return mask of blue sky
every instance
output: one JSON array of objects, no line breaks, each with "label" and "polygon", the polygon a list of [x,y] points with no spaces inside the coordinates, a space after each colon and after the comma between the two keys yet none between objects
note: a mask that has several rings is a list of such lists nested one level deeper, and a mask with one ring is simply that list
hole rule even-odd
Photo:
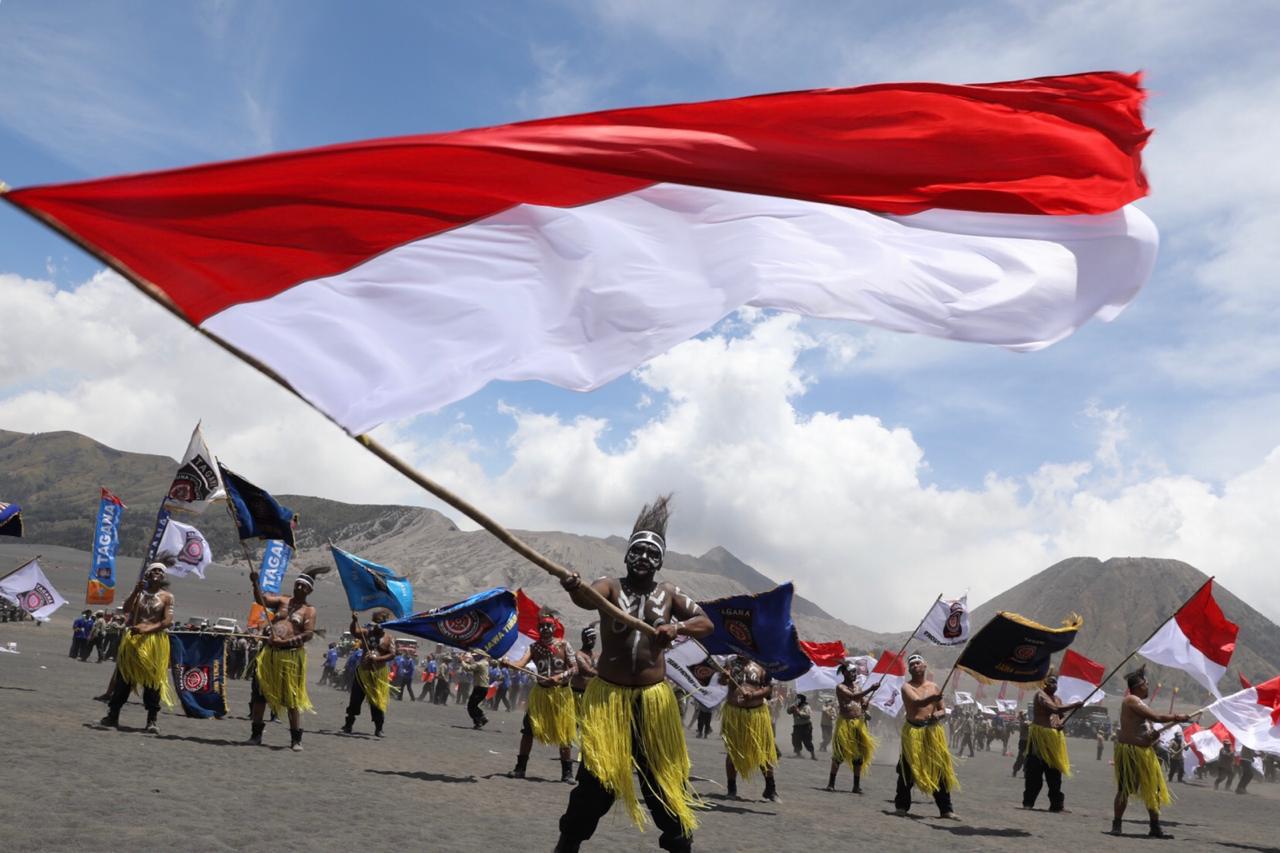
[{"label": "blue sky", "polygon": [[[1266,486],[1279,483],[1276,322],[1280,182],[1271,166],[1280,120],[1280,79],[1271,42],[1280,19],[1273,3],[1236,3],[1228,19],[1197,3],[1118,2],[941,4],[694,2],[505,3],[1,3],[0,179],[22,187],[386,135],[444,130],[601,108],[909,79],[979,82],[1104,68],[1147,72],[1151,198],[1141,204],[1162,229],[1160,265],[1145,291],[1113,324],[1095,323],[1047,351],[1025,355],[844,325],[754,314],[729,319],[701,340],[589,395],[529,383],[495,385],[439,413],[384,427],[383,436],[416,462],[516,526],[618,533],[647,492],[675,483],[690,526],[675,547],[696,553],[718,543],[812,597],[837,596],[833,611],[874,628],[902,627],[914,604],[876,602],[864,592],[892,597],[892,575],[907,566],[930,587],[959,580],[981,599],[1067,555],[1174,556],[1212,571],[1275,618],[1280,590],[1270,566],[1278,520]],[[162,317],[77,249],[11,209],[0,210],[0,288],[13,308],[0,314],[0,429],[76,429],[125,449],[180,454],[193,420],[204,417],[215,452],[235,451],[275,489],[362,500],[427,502],[351,448],[330,425]],[[768,530],[771,500],[798,501],[807,529]],[[731,362],[750,352],[778,370],[742,377]],[[295,458],[286,448],[343,461],[336,472]],[[740,458],[754,458],[751,486],[728,475]],[[866,585],[856,596],[837,581],[851,571]],[[209,391],[211,374],[236,393]],[[699,392],[724,408],[688,403]]]}]

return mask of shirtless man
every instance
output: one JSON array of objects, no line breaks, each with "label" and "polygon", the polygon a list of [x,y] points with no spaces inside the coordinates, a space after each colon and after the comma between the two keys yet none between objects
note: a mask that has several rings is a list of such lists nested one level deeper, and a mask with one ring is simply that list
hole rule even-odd
[{"label": "shirtless man", "polygon": [[[656,628],[654,637],[616,621],[608,612],[600,611],[601,652],[597,660],[597,676],[588,683],[583,699],[582,763],[565,813],[561,818],[557,852],[573,853],[593,834],[601,818],[620,797],[633,821],[640,827],[644,822],[638,803],[632,769],[640,774],[643,799],[660,831],[659,846],[666,851],[689,851],[696,823],[692,807],[697,799],[689,784],[690,765],[677,700],[665,677],[665,653],[678,635],[699,639],[711,633],[713,625],[694,601],[673,584],[655,580],[665,554],[669,496],[663,496],[643,508],[633,528],[625,558],[626,576],[596,580],[591,587],[624,611]],[[561,582],[577,606],[595,611],[595,601],[586,594],[581,578],[575,574]]]},{"label": "shirtless man", "polygon": [[128,627],[119,647],[116,670],[108,699],[109,712],[101,721],[101,726],[118,727],[120,709],[126,702],[131,691],[142,691],[143,703],[147,713],[145,732],[158,734],[157,721],[161,700],[170,708],[176,703],[169,681],[170,642],[166,631],[174,622],[174,596],[168,590],[164,562],[149,563],[124,605]]},{"label": "shirtless man", "polygon": [[825,790],[834,792],[836,778],[841,764],[848,762],[853,772],[852,793],[861,794],[860,779],[862,767],[870,764],[878,741],[870,735],[865,718],[865,713],[871,697],[879,686],[875,684],[862,691],[856,689],[857,670],[846,662],[841,664],[837,671],[843,682],[836,687],[838,710],[828,785]]},{"label": "shirtless man", "polygon": [[306,652],[304,646],[315,635],[316,609],[306,601],[313,588],[316,576],[327,571],[329,567],[321,566],[306,570],[296,578],[291,597],[265,593],[259,587],[257,570],[251,571],[249,576],[255,601],[267,611],[270,622],[263,646],[257,657],[251,693],[251,744],[261,745],[264,728],[263,715],[268,702],[277,716],[287,710],[291,737],[291,749],[296,752],[302,751],[301,710],[313,710],[306,687]]},{"label": "shirtless man", "polygon": [[773,723],[767,703],[773,692],[773,684],[763,667],[739,654],[731,663],[728,673],[720,675],[721,683],[731,685],[722,711],[721,732],[726,748],[725,765],[728,797],[737,797],[737,777],[740,773],[745,780],[758,769],[765,778],[764,800],[778,801],[774,771],[777,755]]},{"label": "shirtless man", "polygon": [[1140,794],[1149,813],[1149,837],[1167,838],[1160,825],[1159,814],[1161,807],[1172,802],[1159,761],[1153,748],[1160,734],[1152,729],[1151,723],[1189,722],[1190,716],[1180,714],[1157,715],[1144,701],[1149,694],[1144,666],[1125,675],[1129,693],[1122,701],[1119,728],[1114,749],[1114,772],[1117,786],[1111,834],[1122,835],[1122,819],[1130,795]]},{"label": "shirtless man", "polygon": [[522,734],[516,766],[509,775],[514,778],[524,778],[534,737],[541,742],[558,745],[562,772],[561,782],[573,783],[572,764],[570,748],[577,735],[577,723],[573,695],[568,685],[576,671],[574,652],[568,642],[554,637],[556,623],[554,617],[544,611],[539,617],[538,628],[539,638],[513,666],[522,670],[531,660],[536,667],[537,675],[522,723]]},{"label": "shirtless man", "polygon": [[590,680],[597,675],[594,650],[598,634],[596,626],[592,625],[583,629],[581,633],[581,647],[575,652],[576,670],[570,682],[572,689],[575,693],[576,704],[580,706],[582,695],[585,691]]},{"label": "shirtless man", "polygon": [[958,786],[942,723],[946,717],[943,695],[936,684],[926,678],[927,664],[920,654],[912,654],[908,659],[909,681],[903,684],[901,691],[906,718],[901,731],[901,752],[897,767],[896,814],[905,816],[910,810],[912,785],[932,797],[943,819],[958,819],[952,809],[950,791]]},{"label": "shirtless man", "polygon": [[1063,716],[1083,706],[1083,701],[1069,704],[1061,704],[1055,696],[1059,678],[1052,670],[1046,678],[1042,688],[1036,692],[1033,702],[1033,718],[1028,730],[1024,777],[1025,781],[1022,806],[1025,810],[1033,808],[1043,784],[1047,781],[1049,792],[1049,812],[1064,812],[1065,797],[1061,790],[1061,782],[1064,775],[1069,776],[1071,772],[1065,736],[1062,730]]},{"label": "shirtless man", "polygon": [[372,622],[366,626],[359,625],[359,612],[353,611],[349,630],[353,637],[361,641],[366,650],[359,662],[351,688],[344,726],[340,730],[346,734],[352,734],[354,721],[359,714],[364,701],[368,699],[369,713],[375,727],[374,737],[383,737],[383,730],[390,694],[388,663],[395,655],[392,639],[382,628],[382,624],[394,615],[386,608],[378,608],[371,615]]}]

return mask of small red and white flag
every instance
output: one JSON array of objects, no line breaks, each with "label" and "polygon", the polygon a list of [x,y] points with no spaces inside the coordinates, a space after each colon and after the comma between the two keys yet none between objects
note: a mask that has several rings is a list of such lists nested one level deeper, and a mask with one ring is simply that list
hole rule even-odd
[{"label": "small red and white flag", "polygon": [[[538,623],[542,608],[521,589],[516,590],[517,607],[517,621],[518,637],[503,658],[509,661],[518,661],[533,643],[539,640]],[[555,624],[554,636],[558,639],[564,639],[565,629],[561,620],[552,617]]]},{"label": "small red and white flag", "polygon": [[800,641],[800,645],[813,664],[809,671],[795,680],[794,686],[797,693],[833,689],[842,682],[836,670],[845,659],[846,651],[841,641],[820,643],[816,642]]},{"label": "small red and white flag", "polygon": [[902,711],[901,688],[907,677],[907,669],[905,657],[885,650],[880,657],[873,668],[870,678],[880,682],[880,686],[870,699],[870,704],[892,717],[898,716]]},{"label": "small red and white flag", "polygon": [[1220,726],[1231,734],[1237,742],[1260,752],[1280,753],[1280,676],[1222,698],[1210,705],[1207,710],[1218,719],[1215,729]]},{"label": "small red and white flag", "polygon": [[979,85],[912,83],[801,91],[707,102],[615,110],[454,132],[366,141],[153,173],[9,191],[3,198],[76,241],[190,323],[277,378],[353,434],[462,399],[492,381],[538,380],[581,391],[599,387],[747,305],[1029,351],[1060,341],[1092,317],[1111,320],[1135,297],[1153,269],[1157,229],[1132,203],[1148,193],[1140,156],[1150,132],[1140,116],[1144,95],[1138,75],[1099,72]]},{"label": "small red and white flag", "polygon": [[1099,688],[1106,673],[1105,666],[1069,649],[1064,654],[1059,667],[1057,697],[1061,703],[1068,704],[1084,701],[1086,705],[1101,702],[1106,694]]},{"label": "small red and white flag", "polygon": [[1217,685],[1226,671],[1235,647],[1238,625],[1228,621],[1212,595],[1213,582],[1210,578],[1137,653],[1151,661],[1180,669],[1188,673],[1216,697],[1222,696]]}]

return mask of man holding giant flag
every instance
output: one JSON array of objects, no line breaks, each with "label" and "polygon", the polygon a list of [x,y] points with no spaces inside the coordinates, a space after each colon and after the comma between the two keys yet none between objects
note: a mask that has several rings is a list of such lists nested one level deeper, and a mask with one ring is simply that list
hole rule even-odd
[{"label": "man holding giant flag", "polygon": [[170,707],[176,705],[169,677],[171,647],[167,630],[173,625],[175,604],[173,594],[167,589],[166,566],[159,561],[148,565],[134,590],[123,605],[129,625],[118,651],[116,671],[108,701],[108,713],[99,723],[105,727],[119,726],[119,714],[131,691],[141,693],[147,714],[145,732],[158,733],[157,720],[161,702]]},{"label": "man holding giant flag", "polygon": [[690,764],[679,708],[673,691],[665,679],[665,653],[679,635],[699,640],[712,632],[712,624],[695,601],[672,583],[656,580],[666,552],[670,495],[666,495],[643,507],[632,529],[625,557],[626,575],[599,579],[590,585],[606,601],[655,628],[653,637],[624,622],[598,603],[576,572],[561,582],[577,606],[600,613],[601,650],[597,677],[590,682],[583,698],[581,764],[567,810],[561,818],[559,847],[573,851],[594,834],[597,823],[620,797],[634,823],[643,825],[633,774],[639,773],[644,800],[661,833],[658,845],[669,851],[689,851],[696,822],[693,811],[697,798],[689,783]]},{"label": "man holding giant flag", "polygon": [[398,620],[413,612],[413,590],[411,582],[405,577],[397,574],[391,569],[350,553],[330,544],[330,548],[352,612],[378,607],[387,608]]},{"label": "man holding giant flag", "polygon": [[898,816],[907,816],[911,807],[911,791],[913,787],[933,798],[942,819],[957,819],[952,806],[951,793],[959,788],[943,726],[947,715],[942,688],[927,678],[928,665],[921,654],[911,654],[907,661],[909,678],[900,689],[905,718],[901,731],[900,755],[897,767],[897,783],[894,802]]},{"label": "man holding giant flag", "polygon": [[866,709],[871,696],[881,685],[877,684],[858,689],[856,668],[850,662],[842,662],[837,669],[842,681],[836,688],[836,696],[839,708],[833,739],[832,757],[827,790],[834,791],[838,771],[842,763],[848,763],[853,773],[852,793],[861,794],[860,779],[863,767],[870,767],[878,741],[870,733],[865,719]]},{"label": "man holding giant flag", "polygon": [[1161,715],[1152,710],[1145,702],[1150,693],[1144,666],[1125,675],[1129,692],[1122,701],[1113,759],[1114,773],[1117,788],[1111,834],[1123,835],[1123,816],[1130,796],[1141,796],[1149,816],[1149,837],[1166,838],[1159,821],[1160,809],[1172,802],[1160,762],[1153,748],[1160,734],[1150,728],[1152,723],[1189,722],[1190,715],[1173,714]]},{"label": "man holding giant flag", "polygon": [[101,488],[99,512],[95,528],[90,570],[86,593],[86,603],[108,605],[113,602],[116,582],[116,559],[119,543],[119,527],[125,506],[121,500],[105,488]]}]

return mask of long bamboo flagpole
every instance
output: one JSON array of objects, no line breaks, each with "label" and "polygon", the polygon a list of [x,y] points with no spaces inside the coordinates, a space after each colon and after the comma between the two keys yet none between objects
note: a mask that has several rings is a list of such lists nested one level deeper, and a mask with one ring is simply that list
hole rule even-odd
[{"label": "long bamboo flagpole", "polygon": [[1062,720],[1063,725],[1082,707],[1087,703],[1088,699],[1098,692],[1107,681],[1112,677],[1130,660],[1137,655],[1139,650],[1167,625],[1206,585],[1213,582],[1215,576],[1210,576],[1207,581],[1195,590],[1173,613],[1160,623],[1142,643],[1115,666],[1085,698],[1076,709],[1068,713]]}]

